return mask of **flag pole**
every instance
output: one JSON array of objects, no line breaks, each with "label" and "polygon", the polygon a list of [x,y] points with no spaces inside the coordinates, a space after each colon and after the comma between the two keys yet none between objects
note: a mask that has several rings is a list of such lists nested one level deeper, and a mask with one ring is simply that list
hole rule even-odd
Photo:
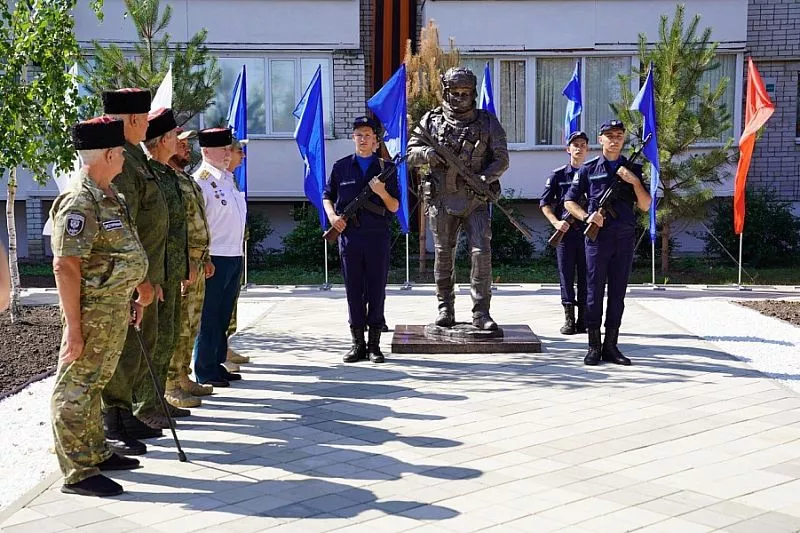
[{"label": "flag pole", "polygon": [[406,252],[406,282],[402,285],[401,290],[411,290],[412,288],[410,281],[410,267],[409,244],[409,235],[407,232],[405,236]]},{"label": "flag pole", "polygon": [[248,252],[247,254],[248,246],[248,239],[245,239],[244,244],[244,271],[242,291],[246,291],[248,283]]},{"label": "flag pole", "polygon": [[743,240],[743,232],[738,235],[740,235],[739,244],[738,267],[738,289],[743,291],[750,290],[747,288],[742,286],[742,262]]},{"label": "flag pole", "polygon": [[325,291],[331,290],[331,286],[329,282],[328,273],[328,269],[327,246],[327,241],[323,238],[323,248],[324,262],[325,276],[325,280],[324,284],[319,289]]},{"label": "flag pole", "polygon": [[655,281],[655,241],[651,239],[651,262],[652,280],[652,284],[655,289],[656,284]]}]

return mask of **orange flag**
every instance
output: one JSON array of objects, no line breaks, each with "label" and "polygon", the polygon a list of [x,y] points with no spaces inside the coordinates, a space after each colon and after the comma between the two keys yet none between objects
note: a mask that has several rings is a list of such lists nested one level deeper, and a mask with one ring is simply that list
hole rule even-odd
[{"label": "orange flag", "polygon": [[741,234],[743,231],[745,215],[745,191],[746,181],[757,132],[764,125],[774,112],[774,105],[768,95],[763,82],[753,63],[752,58],[748,58],[748,70],[746,104],[745,127],[739,142],[740,154],[735,181],[734,202],[734,229],[736,234]]}]

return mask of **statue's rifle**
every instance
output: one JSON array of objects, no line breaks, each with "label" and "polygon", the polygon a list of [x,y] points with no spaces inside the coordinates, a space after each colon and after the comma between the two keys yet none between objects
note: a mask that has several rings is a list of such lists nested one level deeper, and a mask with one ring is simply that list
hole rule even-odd
[{"label": "statue's rifle", "polygon": [[498,202],[504,198],[499,194],[490,190],[489,185],[478,176],[453,152],[441,144],[417,122],[412,129],[412,133],[418,134],[427,146],[434,150],[442,159],[445,163],[455,170],[463,179],[467,187],[481,200],[493,203],[508,219],[515,228],[519,230],[526,239],[533,242],[533,236],[528,229],[515,219],[511,212]]}]

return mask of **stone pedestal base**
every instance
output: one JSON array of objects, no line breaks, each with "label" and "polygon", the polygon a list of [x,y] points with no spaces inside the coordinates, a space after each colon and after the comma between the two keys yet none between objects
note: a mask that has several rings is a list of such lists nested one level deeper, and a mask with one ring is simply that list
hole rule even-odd
[{"label": "stone pedestal base", "polygon": [[[433,354],[456,353],[538,353],[542,352],[540,340],[527,325],[505,325],[497,331],[486,331],[478,330],[470,325],[471,332],[466,328],[459,328],[459,324],[453,328],[443,328],[433,325],[407,325],[399,324],[394,327],[391,352],[398,354],[411,354],[418,353]],[[455,330],[448,333],[435,330]],[[428,333],[430,327],[432,335]]]}]

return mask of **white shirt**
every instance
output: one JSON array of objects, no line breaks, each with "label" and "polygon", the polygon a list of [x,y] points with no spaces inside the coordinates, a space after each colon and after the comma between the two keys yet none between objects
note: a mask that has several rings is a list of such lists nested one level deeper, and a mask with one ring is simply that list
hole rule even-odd
[{"label": "white shirt", "polygon": [[193,177],[202,190],[206,208],[206,213],[210,236],[210,255],[215,256],[234,257],[243,256],[244,233],[247,208],[244,194],[237,190],[234,175],[226,170],[220,170],[204,161],[193,175]]}]

